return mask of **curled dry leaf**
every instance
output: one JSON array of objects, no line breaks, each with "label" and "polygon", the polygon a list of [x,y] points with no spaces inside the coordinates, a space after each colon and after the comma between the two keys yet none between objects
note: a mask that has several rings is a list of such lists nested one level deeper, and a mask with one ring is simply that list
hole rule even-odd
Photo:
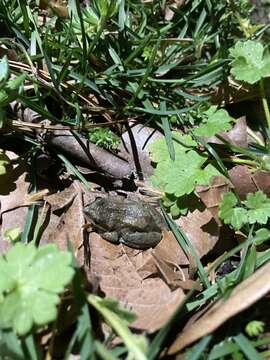
[{"label": "curled dry leaf", "polygon": [[137,319],[132,325],[132,327],[152,332],[160,328],[170,317],[185,297],[183,290],[179,288],[173,291],[159,275],[153,278],[153,276],[145,278],[146,273],[139,270],[148,262],[148,272],[150,273],[153,269],[153,264],[151,264],[151,249],[144,251],[129,248],[123,245],[115,245],[108,242],[95,233],[90,233],[90,250],[91,254],[90,263],[90,269],[88,269],[88,274],[90,278],[97,277],[100,281],[100,287],[107,297],[115,298],[137,315]]},{"label": "curled dry leaf", "polygon": [[223,299],[218,301],[197,321],[183,330],[170,347],[167,353],[171,355],[180,351],[198,339],[213,332],[227,320],[250,306],[264,296],[270,291],[270,263],[267,263],[258,270],[252,275],[234,288],[234,289],[227,300]]},{"label": "curled dry leaf", "polygon": [[206,207],[211,213],[216,222],[219,224],[220,222],[218,215],[218,212],[220,203],[222,196],[223,193],[228,191],[232,188],[232,184],[229,181],[229,180],[224,177],[220,176],[216,176],[211,180],[211,184],[209,185],[200,185],[196,187],[196,190],[199,196]]},{"label": "curled dry leaf", "polygon": [[217,242],[219,238],[219,231],[220,229],[218,225],[215,221],[210,211],[206,209],[207,210],[202,211],[196,210],[184,217],[183,216],[175,222],[182,228],[182,229],[195,248],[197,253],[200,258],[209,253],[213,249]]},{"label": "curled dry leaf", "polygon": [[178,266],[174,265],[174,268],[171,266],[172,264],[165,261],[154,253],[152,251],[152,256],[154,257],[156,266],[162,276],[166,282],[172,290],[180,287],[181,288],[185,290],[196,289],[194,290],[200,291],[202,290],[202,286],[199,282],[188,279],[188,274],[187,269],[182,269]]},{"label": "curled dry leaf", "polygon": [[[19,207],[18,205],[14,206],[16,201],[16,197],[22,195],[23,200],[23,196],[26,195],[29,184],[24,182],[24,174],[18,179],[17,184],[18,188],[14,191],[7,195],[6,196],[0,195],[1,211],[1,223],[0,246],[0,254],[4,253],[10,248],[11,244],[5,237],[6,230],[14,228],[18,228],[23,231],[28,210],[27,207]],[[25,189],[25,193],[23,195],[22,194]]]},{"label": "curled dry leaf", "polygon": [[[9,242],[5,240],[4,234],[6,230],[13,228],[19,228],[23,230],[25,223],[26,216],[27,212],[27,207],[23,207],[28,192],[29,186],[29,182],[26,164],[22,164],[11,170],[7,174],[0,176],[0,184],[1,192],[0,196],[1,216],[0,252],[1,254],[7,251],[10,246]],[[6,152],[11,160],[17,158],[17,154],[10,152]]]},{"label": "curled dry leaf", "polygon": [[72,185],[62,190],[64,191],[54,193],[49,195],[45,197],[45,199],[51,207],[52,211],[64,209],[66,207],[71,203],[76,195],[76,193],[73,185]]},{"label": "curled dry leaf", "polygon": [[60,249],[66,250],[68,239],[72,244],[75,255],[82,266],[84,261],[83,256],[83,248],[82,246],[84,238],[83,227],[85,222],[83,214],[82,192],[83,188],[76,180],[72,185],[61,192],[47,196],[46,200],[51,209],[50,217],[50,221],[42,237],[41,241],[42,243],[51,242],[56,243]]},{"label": "curled dry leaf", "polygon": [[165,262],[170,263],[176,265],[187,265],[189,264],[189,260],[180,246],[178,242],[171,231],[164,231],[163,233],[163,237],[159,244],[152,250],[156,257],[162,258]]},{"label": "curled dry leaf", "polygon": [[229,174],[233,185],[241,200],[246,198],[247,193],[251,192],[255,192],[259,190],[263,191],[266,195],[270,196],[270,172],[262,171],[257,171],[252,173],[246,165],[237,165],[229,171]]},{"label": "curled dry leaf", "polygon": [[74,199],[70,205],[63,214],[59,217],[55,227],[50,234],[47,234],[49,242],[56,243],[60,249],[65,250],[67,249],[67,242],[68,240],[72,243],[75,255],[76,257],[79,248],[83,243],[83,232],[84,218],[82,210],[82,200],[78,194]]}]

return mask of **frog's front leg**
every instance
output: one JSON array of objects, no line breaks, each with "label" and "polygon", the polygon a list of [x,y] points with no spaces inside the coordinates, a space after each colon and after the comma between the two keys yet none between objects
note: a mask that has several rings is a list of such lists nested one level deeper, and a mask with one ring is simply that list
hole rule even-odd
[{"label": "frog's front leg", "polygon": [[160,241],[162,237],[161,233],[157,232],[135,232],[133,233],[122,231],[121,236],[119,240],[119,242],[130,247],[138,249],[146,249],[151,247],[155,247]]},{"label": "frog's front leg", "polygon": [[111,231],[113,232],[106,232],[102,233],[101,237],[108,241],[112,243],[119,243],[119,237],[117,232],[115,231]]}]

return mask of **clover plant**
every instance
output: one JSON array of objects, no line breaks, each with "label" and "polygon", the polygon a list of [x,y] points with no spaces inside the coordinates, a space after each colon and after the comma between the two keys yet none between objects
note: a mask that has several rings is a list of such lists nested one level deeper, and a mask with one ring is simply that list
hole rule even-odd
[{"label": "clover plant", "polygon": [[244,42],[238,41],[235,46],[230,49],[230,55],[232,56],[233,60],[231,64],[231,73],[236,79],[252,84],[259,82],[260,86],[260,91],[264,110],[267,122],[268,128],[270,130],[270,114],[265,92],[264,85],[264,78],[270,76],[270,55],[268,50],[264,48],[262,44],[257,41],[248,40]]},{"label": "clover plant", "polygon": [[57,306],[60,301],[60,294],[64,291],[65,287],[71,280],[75,271],[71,266],[72,257],[70,253],[64,251],[60,251],[54,244],[48,244],[37,248],[32,244],[16,243],[6,254],[0,257],[0,329],[11,328],[19,335],[24,335],[30,331],[33,325],[42,326],[56,319],[57,313]]},{"label": "clover plant", "polygon": [[265,324],[263,321],[253,320],[246,325],[245,330],[247,334],[251,337],[256,337],[263,333],[264,332]]},{"label": "clover plant", "polygon": [[[234,229],[238,230],[242,228],[245,224],[257,224],[264,225],[267,223],[270,216],[270,199],[262,191],[258,191],[255,193],[248,193],[246,199],[240,203],[237,198],[233,192],[228,192],[223,195],[221,205],[220,203],[219,215],[226,225],[227,224],[231,225]],[[270,233],[268,230],[268,238]]]},{"label": "clover plant", "polygon": [[[175,154],[175,158],[173,161],[170,157],[165,138],[157,139],[150,147],[150,153],[152,161],[157,164],[153,175],[151,179],[152,184],[164,191],[165,195],[163,200],[165,206],[170,208],[171,213],[175,218],[181,214],[185,214],[188,208],[187,204],[191,195],[193,194],[197,185],[209,185],[213,176],[222,176],[221,172],[209,161],[207,152],[198,150],[198,142],[190,135],[182,134],[179,132],[172,132],[173,143]],[[192,133],[196,136],[212,136],[223,130],[230,130],[232,119],[224,109],[219,109],[215,106],[211,106],[209,109],[201,114],[202,122]]]}]

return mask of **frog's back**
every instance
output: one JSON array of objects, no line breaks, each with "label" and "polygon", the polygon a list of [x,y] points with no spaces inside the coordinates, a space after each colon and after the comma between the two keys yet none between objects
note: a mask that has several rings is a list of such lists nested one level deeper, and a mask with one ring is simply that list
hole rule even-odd
[{"label": "frog's back", "polygon": [[158,231],[164,227],[165,223],[162,217],[158,212],[158,211],[151,206],[139,200],[131,200],[118,196],[108,196],[110,197],[98,199],[93,206],[95,210],[93,215],[95,218],[96,222],[102,225],[104,229],[113,230],[120,232],[124,229],[136,232]]},{"label": "frog's back", "polygon": [[164,222],[162,216],[154,208],[147,204],[141,201],[137,200],[133,200],[125,199],[124,201],[124,205],[122,209],[123,215],[125,220],[124,222],[130,227],[128,228],[143,232],[148,231],[159,231],[162,227],[162,220]]}]

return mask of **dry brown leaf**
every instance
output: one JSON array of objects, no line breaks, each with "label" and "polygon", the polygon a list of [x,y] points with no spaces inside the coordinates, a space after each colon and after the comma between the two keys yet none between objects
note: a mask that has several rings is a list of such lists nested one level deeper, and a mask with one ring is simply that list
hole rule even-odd
[{"label": "dry brown leaf", "polygon": [[203,203],[204,203],[206,207],[211,213],[217,223],[219,224],[220,222],[218,214],[219,207],[221,200],[222,195],[223,193],[228,191],[232,188],[232,184],[224,177],[220,176],[216,176],[211,180],[211,184],[207,186],[208,185],[200,185],[196,187],[196,190]]},{"label": "dry brown leaf", "polygon": [[55,229],[49,236],[49,242],[53,242],[57,244],[59,248],[65,250],[67,247],[67,240],[71,241],[74,249],[75,257],[77,254],[78,250],[83,243],[83,226],[85,222],[82,209],[82,202],[80,196],[76,196],[66,212],[62,214],[57,225]]},{"label": "dry brown leaf", "polygon": [[191,213],[184,217],[183,216],[175,222],[180,226],[187,236],[192,243],[196,250],[199,257],[202,257],[211,251],[216,244],[219,238],[219,233],[220,229],[218,225],[213,218],[211,212],[207,209],[201,212],[197,210]]},{"label": "dry brown leaf", "polygon": [[46,197],[46,201],[51,207],[50,221],[42,237],[41,241],[42,243],[51,242],[57,244],[59,248],[65,250],[67,246],[67,239],[72,243],[75,255],[78,259],[80,264],[83,265],[84,261],[83,253],[84,232],[83,228],[85,221],[83,213],[82,189],[81,185],[78,189],[78,182],[75,181],[71,186],[60,192]]},{"label": "dry brown leaf", "polygon": [[63,190],[63,191],[48,195],[44,199],[50,204],[52,211],[59,210],[63,209],[63,208],[68,206],[73,200],[76,195],[75,189],[74,189],[73,185],[71,185]]},{"label": "dry brown leaf", "polygon": [[144,278],[139,270],[142,265],[149,260],[151,249],[144,251],[129,248],[123,245],[115,245],[108,242],[95,233],[90,233],[90,250],[91,254],[89,274],[91,278],[96,276],[100,281],[100,287],[107,297],[115,298],[130,310],[136,313],[138,318],[131,326],[138,329],[143,329],[149,332],[157,331],[170,317],[185,297],[183,290],[179,288],[173,291],[169,287],[162,279],[158,277]]},{"label": "dry brown leaf", "polygon": [[156,266],[162,276],[171,289],[181,288],[184,290],[196,289],[198,291],[202,291],[202,287],[200,283],[189,279],[187,269],[182,269],[178,266],[174,265],[173,267],[171,263],[168,263],[161,258],[157,256],[156,255],[156,254],[152,252],[153,258],[154,256]]},{"label": "dry brown leaf", "polygon": [[246,165],[237,165],[229,171],[229,174],[236,191],[241,199],[242,200],[246,198],[247,193],[251,192],[255,192],[259,190],[263,191],[266,195],[270,196],[270,172],[262,171],[257,171],[253,174]]},{"label": "dry brown leaf", "polygon": [[29,185],[30,184],[28,178],[27,180],[28,174],[29,173],[23,172],[23,173],[18,175],[20,176],[19,177],[13,181],[14,187],[13,191],[11,191],[5,194],[1,191],[0,199],[1,205],[1,214],[11,211],[11,210],[24,205],[25,201],[27,197]]},{"label": "dry brown leaf", "polygon": [[247,137],[247,129],[246,118],[244,115],[236,120],[236,122],[232,129],[227,132],[225,136],[225,140],[227,135],[228,140],[234,145],[246,148],[248,146]]},{"label": "dry brown leaf", "polygon": [[180,335],[176,339],[170,347],[167,353],[171,355],[180,351],[198,339],[213,332],[227,320],[246,309],[265,295],[270,291],[270,263],[267,263],[258,270],[252,275],[234,288],[230,296],[227,300],[222,299],[218,301],[198,320],[190,326],[184,329]]},{"label": "dry brown leaf", "polygon": [[184,252],[173,234],[171,231],[167,231],[163,232],[163,237],[159,244],[153,249],[153,253],[155,253],[156,257],[162,258],[162,259],[168,263],[170,263],[180,265],[187,265],[189,264],[189,260],[186,256]]},{"label": "dry brown leaf", "polygon": [[[27,195],[28,190],[29,186],[28,174],[24,165],[19,165],[14,169],[8,172],[8,174],[0,177],[1,192],[0,196],[1,214],[1,223],[0,246],[0,255],[7,251],[10,246],[10,244],[5,238],[4,234],[7,229],[18,227],[22,230],[24,228],[27,211],[27,207],[20,207],[24,202]],[[10,159],[14,159],[17,158],[17,155],[11,152],[6,152]]]}]

